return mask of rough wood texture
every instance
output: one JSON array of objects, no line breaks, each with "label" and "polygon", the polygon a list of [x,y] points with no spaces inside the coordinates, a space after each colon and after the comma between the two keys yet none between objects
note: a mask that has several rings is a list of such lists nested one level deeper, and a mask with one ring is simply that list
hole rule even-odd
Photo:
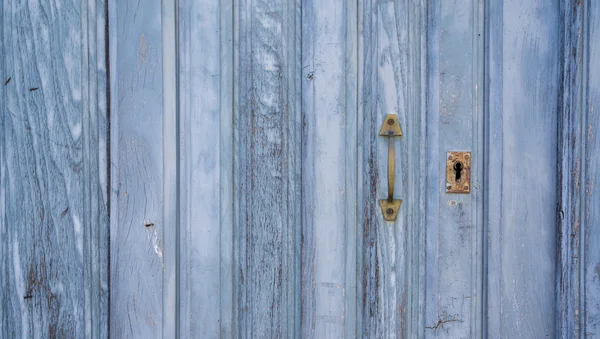
[{"label": "rough wood texture", "polygon": [[300,154],[298,141],[299,115],[296,80],[299,73],[299,57],[297,43],[300,36],[297,25],[300,12],[299,4],[294,0],[264,0],[260,1],[234,0],[234,7],[236,22],[234,36],[234,78],[235,84],[234,103],[234,168],[235,216],[234,225],[235,336],[253,338],[293,336],[298,330],[299,291],[297,287],[299,262],[299,189],[300,179],[297,167]]},{"label": "rough wood texture", "polygon": [[486,199],[487,217],[487,305],[487,335],[494,338],[507,337],[513,338],[554,337],[556,333],[556,302],[555,298],[557,175],[557,118],[560,105],[560,25],[555,24],[561,22],[559,2],[506,0],[502,5],[494,4],[487,14],[489,52],[487,98],[490,102],[487,113],[488,157],[486,168],[490,171],[485,182],[488,186]]},{"label": "rough wood texture", "polygon": [[564,10],[563,85],[564,89],[561,117],[560,154],[560,191],[561,195],[559,215],[559,252],[557,272],[557,293],[559,311],[557,315],[557,336],[564,338],[582,337],[596,337],[600,330],[600,268],[600,233],[596,227],[600,218],[600,197],[593,185],[600,179],[598,156],[600,145],[596,130],[600,120],[596,107],[600,104],[600,63],[597,58],[600,54],[600,5],[592,1],[565,1],[563,6]]},{"label": "rough wood texture", "polygon": [[559,127],[560,139],[559,167],[560,191],[558,248],[557,277],[557,298],[558,302],[557,325],[557,335],[562,338],[585,337],[581,335],[582,305],[582,294],[580,288],[580,275],[582,250],[581,245],[582,214],[581,197],[586,184],[581,185],[581,151],[585,152],[585,134],[581,134],[584,124],[582,118],[586,116],[585,107],[582,101],[583,79],[588,79],[583,73],[584,50],[588,47],[582,43],[587,37],[586,31],[582,31],[584,19],[584,5],[580,2],[566,0],[564,4],[563,67],[563,85],[562,108]]},{"label": "rough wood texture", "polygon": [[[489,338],[594,337],[600,332],[600,197],[593,185],[600,180],[600,139],[596,130],[600,120],[600,4],[591,0],[429,0],[382,1],[250,0],[180,0],[60,2],[3,0],[0,9],[0,100],[0,301],[0,337],[132,337],[353,338],[422,337]],[[397,149],[395,198],[404,200],[396,222],[385,222],[376,201],[387,196],[387,139],[377,135],[384,115],[397,113],[405,135],[395,139]],[[445,153],[454,150],[472,151],[471,195],[445,194]],[[106,92],[106,46],[110,47],[110,94]]]},{"label": "rough wood texture", "polygon": [[[425,2],[416,0],[383,2],[375,1],[360,1],[359,93],[358,121],[359,187],[359,230],[361,237],[358,249],[361,255],[359,259],[359,276],[361,305],[358,317],[362,322],[355,336],[376,337],[400,337],[423,336],[424,276],[424,238],[425,206],[424,193],[426,172],[418,168],[425,169],[425,92],[424,88],[425,50]],[[405,135],[394,141],[397,145],[395,198],[404,200],[396,222],[385,222],[376,200],[387,197],[387,139],[378,135],[379,128],[388,112],[397,114]]]},{"label": "rough wood texture", "polygon": [[153,338],[161,336],[163,319],[162,295],[163,289],[163,244],[165,227],[163,223],[163,103],[161,24],[161,1],[155,0],[139,3],[128,1],[109,1],[110,14],[111,88],[111,202],[110,284],[111,288],[110,317],[110,337],[126,337]]},{"label": "rough wood texture", "polygon": [[[480,147],[482,143],[482,98],[479,89],[483,88],[483,72],[482,1],[476,0],[458,1],[429,1],[428,6],[428,49],[427,170],[426,251],[426,283],[425,336],[432,337],[470,338],[481,336],[482,315],[482,234],[481,209],[483,184],[481,177],[484,152]],[[471,151],[472,158],[471,185],[471,194],[446,194],[446,155],[447,151]]]},{"label": "rough wood texture", "polygon": [[0,7],[0,46],[2,82],[0,92],[2,102],[0,120],[0,226],[2,271],[0,275],[1,294],[0,337],[46,338],[107,337],[108,291],[107,256],[108,225],[107,212],[107,126],[105,48],[105,5],[103,1],[86,1],[66,3],[39,1],[24,3],[16,1],[3,1]]},{"label": "rough wood texture", "polygon": [[302,10],[302,220],[302,337],[356,337],[357,298],[356,287],[357,278],[356,265],[357,207],[356,203],[357,191],[357,124],[356,106],[357,84],[356,23],[357,9],[356,4],[340,2],[303,1]]},{"label": "rough wood texture", "polygon": [[584,6],[585,24],[583,44],[585,44],[582,70],[588,80],[583,82],[582,100],[581,105],[585,113],[582,117],[581,130],[579,137],[581,150],[581,172],[578,183],[580,188],[581,206],[580,222],[581,250],[582,255],[581,259],[580,274],[583,280],[580,284],[583,291],[580,296],[584,299],[579,303],[585,307],[579,311],[582,335],[592,338],[600,335],[600,227],[600,189],[594,187],[600,183],[600,134],[598,130],[600,126],[600,4],[596,1],[587,1]]}]

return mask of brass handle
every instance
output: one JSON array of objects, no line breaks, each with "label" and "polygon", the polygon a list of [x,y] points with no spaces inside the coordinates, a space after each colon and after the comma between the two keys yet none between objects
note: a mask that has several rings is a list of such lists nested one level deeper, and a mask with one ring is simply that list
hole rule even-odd
[{"label": "brass handle", "polygon": [[388,150],[388,201],[392,201],[394,196],[395,174],[395,154],[394,141],[391,135],[388,139],[389,143]]},{"label": "brass handle", "polygon": [[395,173],[395,149],[393,136],[402,136],[402,130],[395,114],[387,114],[385,118],[379,134],[382,136],[387,136],[389,144],[388,145],[388,198],[386,199],[379,200],[379,203],[382,209],[383,216],[386,221],[394,221],[398,213],[402,200],[394,199]]}]

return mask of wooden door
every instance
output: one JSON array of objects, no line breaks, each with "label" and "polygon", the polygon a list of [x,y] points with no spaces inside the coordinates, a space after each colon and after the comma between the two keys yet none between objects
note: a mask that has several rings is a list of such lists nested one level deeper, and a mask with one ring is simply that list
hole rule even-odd
[{"label": "wooden door", "polygon": [[[600,208],[597,129],[600,94],[600,5],[591,0],[431,0],[373,1],[257,0],[39,1],[3,0],[0,9],[1,100],[0,141],[0,297],[0,338],[233,338],[424,338],[505,338],[594,337],[599,331]],[[387,114],[395,114],[404,134],[395,139],[394,199],[403,199],[396,221],[386,221],[378,202],[388,196],[388,139],[378,133]],[[446,194],[446,152],[467,151],[471,156],[470,194]]]}]

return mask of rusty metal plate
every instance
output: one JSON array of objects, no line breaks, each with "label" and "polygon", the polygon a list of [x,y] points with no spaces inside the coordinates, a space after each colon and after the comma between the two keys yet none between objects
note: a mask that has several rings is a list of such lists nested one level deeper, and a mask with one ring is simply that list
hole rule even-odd
[{"label": "rusty metal plate", "polygon": [[471,152],[447,152],[446,159],[446,193],[470,193],[470,180],[471,158]]}]

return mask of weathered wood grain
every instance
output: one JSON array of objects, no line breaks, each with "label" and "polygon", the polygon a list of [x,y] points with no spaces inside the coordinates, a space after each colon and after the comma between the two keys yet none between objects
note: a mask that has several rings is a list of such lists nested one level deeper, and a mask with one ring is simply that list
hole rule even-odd
[{"label": "weathered wood grain", "polygon": [[181,209],[181,248],[180,275],[181,314],[180,323],[182,337],[203,338],[232,337],[233,285],[232,273],[233,209],[232,180],[233,143],[232,112],[233,92],[232,87],[233,55],[231,1],[179,1],[179,66],[181,159]]},{"label": "weathered wood grain", "polygon": [[235,337],[277,337],[292,336],[299,331],[298,315],[299,303],[297,283],[299,267],[298,255],[299,231],[299,189],[300,179],[297,169],[300,154],[298,138],[299,122],[298,100],[296,86],[299,62],[297,42],[300,36],[297,23],[300,12],[299,4],[294,0],[279,1],[275,0],[235,0],[234,5],[235,30],[234,35],[234,155],[234,259]]},{"label": "weathered wood grain", "polygon": [[356,337],[357,299],[356,288],[357,278],[356,254],[357,220],[357,114],[357,59],[356,4],[340,2],[303,1],[302,6],[302,213],[302,337],[330,338]]},{"label": "weathered wood grain", "polygon": [[104,1],[84,1],[72,3],[3,1],[0,10],[2,76],[0,129],[2,136],[0,147],[0,222],[2,270],[0,281],[2,286],[0,320],[0,337],[45,338],[106,337],[108,333],[107,216],[107,130],[105,36],[106,9]]},{"label": "weathered wood grain", "polygon": [[582,285],[581,265],[585,251],[582,251],[582,226],[585,222],[581,197],[586,185],[582,180],[582,152],[585,153],[586,137],[582,132],[585,124],[582,120],[586,116],[583,89],[587,77],[583,72],[586,67],[584,66],[585,52],[588,46],[585,42],[588,36],[584,22],[584,4],[576,1],[564,1],[564,25],[562,57],[562,79],[564,92],[562,94],[562,108],[559,118],[559,195],[560,199],[558,224],[557,261],[557,322],[557,336],[561,338],[584,337],[581,326],[585,314]]},{"label": "weathered wood grain", "polygon": [[581,337],[596,337],[599,331],[600,321],[600,272],[600,233],[596,227],[600,221],[600,198],[593,185],[600,179],[598,155],[600,148],[596,130],[600,120],[597,110],[600,100],[600,64],[597,60],[600,55],[600,44],[597,40],[600,36],[600,6],[592,1],[564,1],[565,16],[563,62],[563,83],[564,91],[560,124],[560,177],[559,243],[560,247],[557,268],[557,297],[558,301],[557,326],[557,336],[564,338]]},{"label": "weathered wood grain", "polygon": [[[428,8],[428,96],[427,119],[427,175],[426,245],[426,288],[425,335],[429,337],[445,337],[468,338],[481,336],[482,274],[482,236],[483,226],[481,221],[482,193],[481,165],[484,152],[479,146],[482,142],[482,103],[478,89],[483,88],[482,64],[483,58],[481,1],[476,0],[459,1],[430,1]],[[448,151],[472,151],[471,194],[446,194],[446,155]]]},{"label": "weathered wood grain", "polygon": [[582,151],[581,167],[582,171],[578,183],[580,185],[581,205],[580,227],[582,260],[584,264],[580,266],[580,274],[585,280],[581,283],[583,291],[581,297],[585,298],[583,303],[585,308],[580,310],[581,332],[587,337],[593,338],[600,335],[600,228],[600,190],[596,187],[600,182],[600,134],[598,130],[600,123],[600,3],[592,1],[587,1],[584,6],[585,24],[583,44],[585,44],[582,70],[585,75],[582,90],[582,106],[585,113],[582,117],[580,136]]},{"label": "weathered wood grain", "polygon": [[488,191],[486,206],[489,212],[487,252],[489,256],[487,276],[488,287],[487,318],[487,336],[494,337],[527,338],[536,337],[554,337],[556,333],[556,301],[555,297],[557,176],[557,136],[558,108],[561,104],[560,60],[561,40],[559,2],[506,0],[488,15],[490,51],[490,76],[487,97],[494,101],[489,110],[488,169],[495,175],[486,177],[493,190]]},{"label": "weathered wood grain", "polygon": [[[361,1],[361,14],[359,60],[359,130],[358,134],[360,179],[359,184],[359,229],[362,237],[361,241],[359,267],[360,271],[359,278],[362,284],[360,316],[362,323],[356,336],[377,337],[400,337],[423,336],[424,268],[424,195],[426,171],[421,170],[425,165],[425,109],[424,102],[425,38],[424,34],[425,18],[425,3],[421,1]],[[377,201],[387,196],[387,139],[377,135],[387,113],[397,113],[405,135],[394,141],[397,145],[395,198],[404,200],[396,222],[385,222]]]},{"label": "weathered wood grain", "polygon": [[[163,309],[164,231],[173,229],[173,225],[165,226],[163,222],[163,184],[164,180],[163,163],[163,102],[161,1],[155,0],[141,3],[126,1],[110,1],[111,99],[111,178],[110,297],[110,337],[145,338],[161,337],[163,328]],[[175,310],[169,309],[169,314]]]},{"label": "weathered wood grain", "polygon": [[[182,0],[57,2],[4,0],[0,9],[0,100],[0,286],[0,337],[461,337],[594,337],[600,330],[600,230],[600,197],[593,185],[600,179],[597,105],[600,99],[600,5],[590,0],[531,1],[435,0],[328,2],[309,0]],[[405,135],[397,139],[396,198],[404,200],[397,222],[384,222],[377,200],[387,196],[387,140],[377,134],[386,113],[397,113]],[[468,149],[474,154],[471,195],[445,195],[445,152]],[[107,89],[106,49],[110,46],[110,83]]]}]

